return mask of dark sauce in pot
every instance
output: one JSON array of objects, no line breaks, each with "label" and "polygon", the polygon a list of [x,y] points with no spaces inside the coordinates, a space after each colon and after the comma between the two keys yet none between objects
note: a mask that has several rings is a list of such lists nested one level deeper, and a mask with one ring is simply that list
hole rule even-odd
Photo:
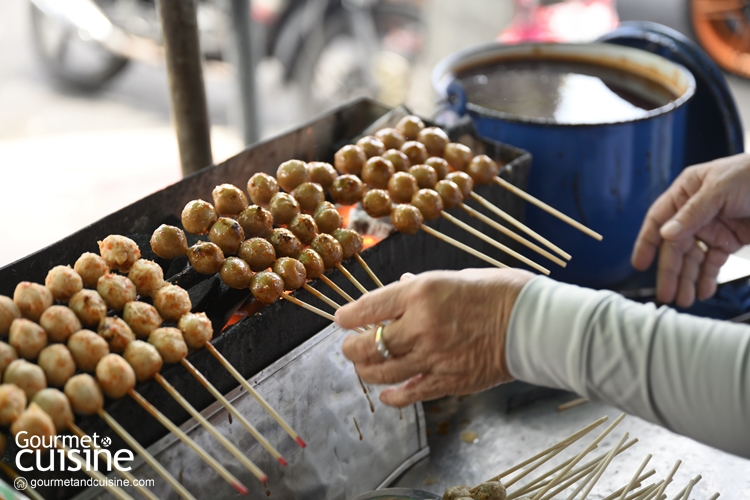
[{"label": "dark sauce in pot", "polygon": [[460,73],[458,77],[466,92],[468,102],[490,109],[522,117],[529,117],[562,124],[590,124],[620,122],[644,117],[652,110],[665,105],[677,98],[670,91],[661,85],[643,77],[620,70],[586,63],[542,59],[505,61]]}]

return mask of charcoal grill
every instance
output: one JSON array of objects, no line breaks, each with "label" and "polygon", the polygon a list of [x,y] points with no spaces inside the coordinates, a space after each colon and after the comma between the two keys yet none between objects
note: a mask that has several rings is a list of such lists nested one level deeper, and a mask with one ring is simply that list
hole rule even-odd
[{"label": "charcoal grill", "polygon": [[[292,158],[308,161],[331,161],[335,150],[358,135],[369,125],[388,113],[389,109],[368,99],[360,99],[333,111],[292,131],[249,148],[219,165],[208,167],[172,185],[112,214],[42,250],[0,269],[0,294],[11,296],[17,283],[24,280],[43,283],[48,270],[56,265],[72,265],[82,252],[98,252],[97,242],[110,234],[128,235],[139,243],[144,258],[155,260],[165,267],[165,276],[188,289],[196,309],[208,313],[217,333],[212,344],[248,379],[277,362],[329,327],[329,322],[286,301],[279,301],[228,327],[219,334],[229,318],[248,297],[249,292],[228,289],[217,277],[206,278],[183,272],[185,260],[170,263],[159,259],[151,252],[148,241],[153,230],[162,223],[179,225],[180,212],[188,201],[198,198],[208,199],[216,184],[231,183],[244,188],[251,175],[259,171],[274,174],[279,163]],[[405,272],[420,272],[433,269],[456,269],[487,266],[484,262],[420,231],[417,235],[393,234],[361,254],[384,283],[396,281]],[[140,443],[149,446],[162,442],[168,432],[129,398],[106,401],[105,407]],[[531,156],[521,150],[489,141],[475,139],[474,148],[505,164],[500,175],[524,189]],[[213,415],[210,407],[215,401],[181,366],[165,366],[161,374],[197,408]],[[234,397],[240,397],[236,382],[204,349],[190,354],[189,359],[224,395],[233,391]],[[137,390],[174,422],[191,429],[189,415],[154,382],[137,385]],[[523,219],[523,206],[520,200],[498,187],[480,186],[475,190],[518,219]],[[441,219],[427,223],[442,232],[467,243],[487,254],[516,265],[492,247]],[[112,450],[127,447],[98,417],[77,419],[82,430],[113,438]],[[80,492],[74,488],[57,488],[39,491],[47,498],[69,498]],[[329,277],[355,297],[359,294],[340,272],[334,270]],[[36,472],[26,473],[26,478],[70,478],[70,474]],[[462,124],[451,132],[453,137],[475,138],[470,127]],[[362,268],[345,263],[357,279],[374,287]],[[297,298],[326,309],[325,305],[306,291],[297,291]],[[10,446],[4,459],[13,462],[17,450]],[[496,233],[496,238],[512,248],[516,243]],[[316,287],[336,301],[341,299],[324,287]],[[258,464],[269,472],[278,465],[270,462]],[[474,226],[469,215],[456,213],[457,217]],[[284,454],[283,436],[274,441]],[[165,465],[178,479],[181,471]],[[421,409],[412,410],[415,423]],[[340,477],[340,481],[353,481],[352,477]],[[362,406],[368,405],[360,391]],[[248,478],[247,486],[258,486]],[[340,459],[332,454],[330,461]],[[340,498],[324,495],[319,498]]]}]

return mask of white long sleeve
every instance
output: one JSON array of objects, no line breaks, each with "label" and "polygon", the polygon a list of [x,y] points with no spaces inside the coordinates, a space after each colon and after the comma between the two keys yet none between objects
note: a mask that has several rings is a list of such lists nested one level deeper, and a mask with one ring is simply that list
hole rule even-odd
[{"label": "white long sleeve", "polygon": [[536,384],[570,390],[588,398],[601,401],[695,439],[740,456],[750,457],[750,326],[700,318],[678,313],[670,308],[636,303],[612,292],[591,290],[557,282],[544,277],[536,277],[523,288],[514,306],[507,331],[506,358],[510,372],[517,379]]}]

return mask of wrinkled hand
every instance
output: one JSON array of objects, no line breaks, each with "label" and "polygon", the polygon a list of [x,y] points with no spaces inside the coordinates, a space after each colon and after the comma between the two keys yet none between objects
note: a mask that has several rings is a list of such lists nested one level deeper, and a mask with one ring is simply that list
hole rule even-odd
[{"label": "wrinkled hand", "polygon": [[338,324],[347,328],[377,324],[392,319],[383,332],[383,339],[393,357],[385,361],[375,348],[375,330],[345,338],[343,353],[354,363],[357,371],[364,381],[375,384],[403,384],[382,390],[380,398],[383,403],[398,407],[404,407],[417,401],[433,399],[446,395],[469,394],[511,380],[505,360],[505,333],[513,305],[521,289],[534,275],[525,271],[513,269],[471,269],[460,271],[434,271],[415,276],[406,274],[401,281],[369,293],[358,300],[338,310],[335,317]]},{"label": "wrinkled hand", "polygon": [[[659,250],[657,278],[657,299],[665,303],[675,302],[682,307],[689,307],[697,297],[704,301],[716,292],[716,279],[720,268],[726,261],[729,255],[750,242],[750,155],[740,154],[687,168],[649,209],[634,248],[631,264],[643,271],[650,266]],[[706,244],[703,249],[698,240]]]}]

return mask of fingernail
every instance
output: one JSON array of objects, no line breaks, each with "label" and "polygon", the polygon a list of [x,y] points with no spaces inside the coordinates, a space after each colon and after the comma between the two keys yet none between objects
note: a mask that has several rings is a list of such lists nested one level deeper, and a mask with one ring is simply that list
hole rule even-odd
[{"label": "fingernail", "polygon": [[663,225],[660,231],[661,236],[666,239],[673,239],[679,236],[683,230],[683,226],[679,221],[672,219]]}]

